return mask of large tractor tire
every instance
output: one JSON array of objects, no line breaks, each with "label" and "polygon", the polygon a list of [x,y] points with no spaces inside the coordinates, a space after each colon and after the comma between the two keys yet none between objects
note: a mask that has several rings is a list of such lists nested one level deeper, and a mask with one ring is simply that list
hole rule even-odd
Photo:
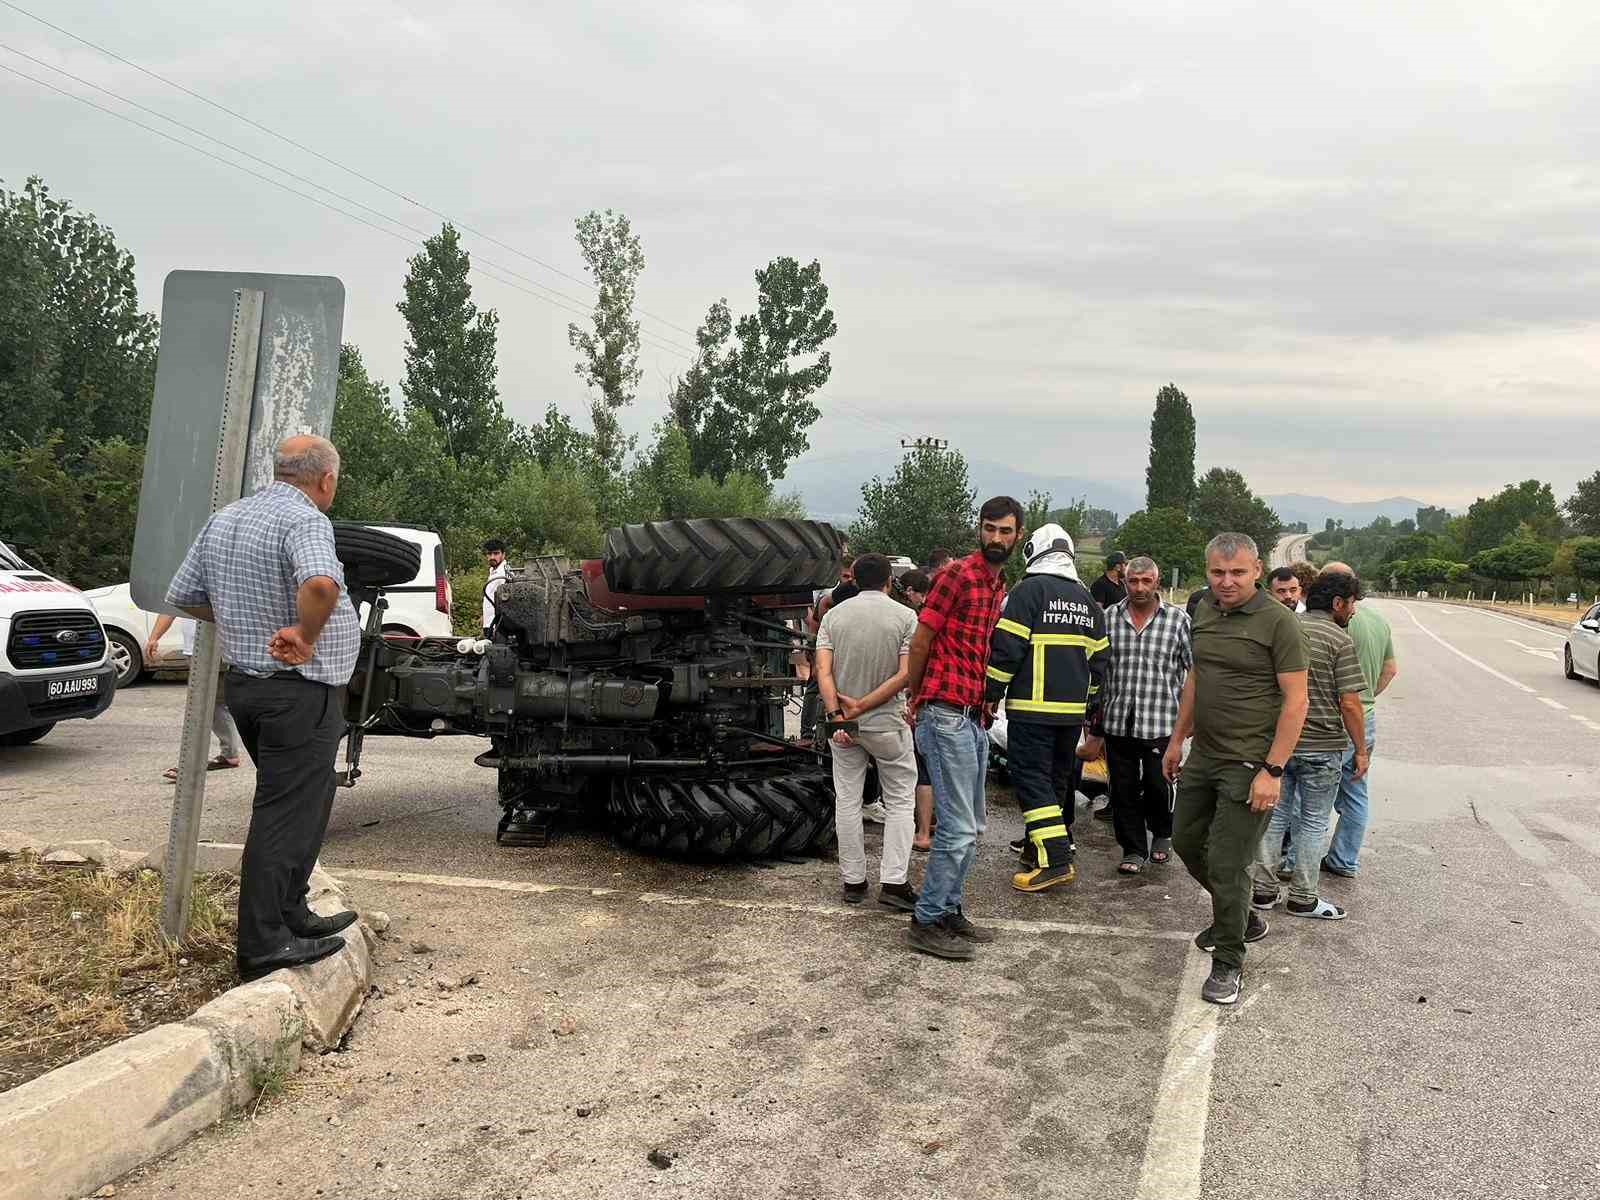
[{"label": "large tractor tire", "polygon": [[823,849],[833,834],[833,799],[829,782],[820,771],[713,779],[697,779],[669,776],[641,776],[616,781],[609,803],[613,834],[625,845],[649,853],[696,859],[732,859],[792,856]]},{"label": "large tractor tire", "polygon": [[420,569],[421,551],[417,543],[356,522],[333,522],[336,552],[345,570],[347,587],[352,590],[386,588],[408,583],[416,577]]},{"label": "large tractor tire", "polygon": [[605,581],[616,592],[652,595],[748,594],[814,589],[832,585],[839,578],[843,538],[829,523],[787,519],[705,518],[661,521],[613,528],[607,534],[604,562]]}]

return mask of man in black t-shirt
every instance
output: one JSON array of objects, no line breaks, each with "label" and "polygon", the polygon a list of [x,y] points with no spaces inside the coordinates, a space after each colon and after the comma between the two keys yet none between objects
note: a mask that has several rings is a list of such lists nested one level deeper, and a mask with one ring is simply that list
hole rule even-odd
[{"label": "man in black t-shirt", "polygon": [[1111,554],[1105,560],[1105,572],[1090,585],[1091,595],[1103,610],[1125,599],[1127,595],[1123,580],[1127,556],[1119,551]]}]

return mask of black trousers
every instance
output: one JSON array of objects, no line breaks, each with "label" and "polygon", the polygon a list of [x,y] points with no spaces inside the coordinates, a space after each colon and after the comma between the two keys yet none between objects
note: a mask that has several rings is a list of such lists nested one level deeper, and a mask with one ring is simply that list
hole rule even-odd
[{"label": "black trousers", "polygon": [[1016,798],[1023,811],[1026,838],[1039,867],[1064,866],[1071,862],[1071,826],[1079,767],[1076,752],[1081,726],[1038,723],[1007,718],[1007,764]]},{"label": "black trousers", "polygon": [[1114,832],[1123,853],[1148,858],[1151,838],[1171,838],[1173,826],[1173,790],[1162,774],[1161,761],[1168,739],[1145,739],[1108,735],[1105,739],[1110,786]]},{"label": "black trousers", "polygon": [[242,858],[237,948],[241,957],[259,957],[283,947],[292,936],[285,922],[288,917],[309,915],[307,900],[309,876],[319,854],[331,812],[335,786],[334,768],[338,744],[345,730],[343,690],[307,680],[295,673],[281,673],[264,679],[229,670],[225,678],[226,703],[257,772],[251,819]]}]

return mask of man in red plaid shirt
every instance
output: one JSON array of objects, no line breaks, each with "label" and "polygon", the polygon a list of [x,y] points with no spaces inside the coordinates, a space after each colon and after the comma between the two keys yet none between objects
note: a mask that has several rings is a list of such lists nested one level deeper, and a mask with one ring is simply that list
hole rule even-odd
[{"label": "man in red plaid shirt", "polygon": [[974,958],[973,943],[993,941],[993,934],[970,923],[962,912],[962,887],[976,857],[976,842],[985,825],[985,779],[989,744],[986,730],[992,715],[984,700],[990,639],[1000,614],[1004,586],[999,571],[1021,537],[1022,508],[1014,498],[1002,496],[989,499],[980,509],[979,550],[952,563],[935,578],[920,613],[908,660],[910,700],[908,716],[915,726],[915,745],[926,761],[932,782],[937,826],[908,936],[913,949],[950,959]]}]

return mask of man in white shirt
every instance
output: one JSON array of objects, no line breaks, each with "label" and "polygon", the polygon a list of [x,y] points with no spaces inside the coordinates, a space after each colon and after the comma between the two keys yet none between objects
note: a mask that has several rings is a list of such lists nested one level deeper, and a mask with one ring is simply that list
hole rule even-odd
[{"label": "man in white shirt", "polygon": [[506,576],[506,555],[503,541],[491,538],[483,542],[481,547],[490,571],[485,586],[482,607],[482,618],[483,636],[489,639],[496,614],[496,607],[493,601]]}]

